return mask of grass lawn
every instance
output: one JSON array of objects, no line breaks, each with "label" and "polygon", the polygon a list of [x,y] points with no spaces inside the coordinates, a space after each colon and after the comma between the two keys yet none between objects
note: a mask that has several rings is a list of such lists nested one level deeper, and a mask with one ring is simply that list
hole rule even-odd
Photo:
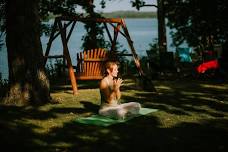
[{"label": "grass lawn", "polygon": [[132,119],[124,123],[117,124],[106,127],[78,124],[74,122],[75,119],[88,116],[96,113],[99,106],[100,99],[97,82],[89,87],[80,82],[79,93],[77,96],[73,96],[70,86],[53,86],[52,97],[60,103],[56,104],[49,104],[42,106],[14,106],[0,105],[0,135],[1,151],[25,151],[42,151],[46,152],[53,151],[65,151],[92,152],[96,151],[101,152],[135,151],[140,152],[166,152],[170,151],[181,152],[193,152],[197,151],[206,152],[210,151],[215,152],[228,152],[228,84],[218,84],[211,82],[191,80],[159,81],[153,81],[158,93],[147,92],[140,89],[135,89],[136,85],[133,80],[125,80],[125,84],[122,89],[122,102],[135,101],[140,102],[143,107],[154,108],[159,110],[150,114]]}]

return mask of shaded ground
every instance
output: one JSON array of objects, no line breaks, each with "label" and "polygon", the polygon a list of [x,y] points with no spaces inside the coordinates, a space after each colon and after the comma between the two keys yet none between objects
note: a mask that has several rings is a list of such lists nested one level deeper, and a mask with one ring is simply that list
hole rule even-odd
[{"label": "shaded ground", "polygon": [[192,151],[204,151],[223,152],[228,151],[228,84],[217,84],[212,82],[188,80],[166,81],[154,81],[158,93],[146,92],[136,88],[135,82],[127,79],[122,89],[123,93],[122,98],[123,102],[130,101],[135,101],[139,102],[145,107],[155,108],[160,111],[151,114],[133,119],[126,123],[118,124],[107,127],[89,126],[72,122],[79,117],[90,115],[97,112],[100,98],[96,81],[91,89],[81,83],[78,96],[73,96],[69,86],[59,87],[54,87],[52,95],[60,104],[50,104],[38,107],[32,107],[30,106],[24,107],[0,105],[0,137],[1,149],[6,148],[6,152],[15,149],[18,151],[76,151],[84,152],[91,151],[105,152],[120,151],[152,151],[156,152],[165,151]]}]

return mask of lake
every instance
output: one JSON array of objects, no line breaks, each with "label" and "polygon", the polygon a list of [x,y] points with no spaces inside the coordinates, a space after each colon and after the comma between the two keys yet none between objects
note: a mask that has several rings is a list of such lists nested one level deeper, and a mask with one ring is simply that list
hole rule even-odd
[{"label": "lake", "polygon": [[[155,38],[158,38],[158,30],[157,19],[148,19],[142,18],[144,19],[125,19],[126,24],[135,48],[138,55],[141,56],[145,56],[146,54],[146,50],[149,49],[149,43],[152,43]],[[74,65],[76,64],[76,53],[82,51],[81,47],[82,43],[81,39],[85,32],[83,23],[77,23],[75,28],[68,43],[68,45],[70,52],[71,58]],[[8,77],[8,71],[7,56],[6,48],[5,44],[0,52],[0,73],[2,73],[2,77],[5,79],[9,78]],[[60,38],[57,38],[53,43],[50,51],[50,55],[60,55],[62,52],[62,46]],[[128,46],[126,39],[121,35],[118,35],[118,40],[123,47],[119,50],[127,49],[126,50],[130,51],[130,49]],[[169,33],[170,30],[167,27],[167,38],[168,50],[171,51],[175,51],[175,49],[171,45],[172,42]],[[45,51],[49,37],[43,36],[42,35],[41,39],[43,50]],[[53,23],[53,21],[51,21],[47,23]],[[107,38],[107,34],[105,33],[105,34]]]}]

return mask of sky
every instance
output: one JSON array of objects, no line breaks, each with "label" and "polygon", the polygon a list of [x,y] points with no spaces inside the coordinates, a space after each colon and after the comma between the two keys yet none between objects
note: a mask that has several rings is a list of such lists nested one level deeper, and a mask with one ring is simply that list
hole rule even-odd
[{"label": "sky", "polygon": [[[104,9],[101,8],[99,4],[101,0],[94,0],[94,3],[96,7],[95,10],[101,12],[99,11],[106,12],[118,11],[122,10],[127,11],[125,10],[137,11],[137,10],[134,6],[134,8],[130,5],[133,5],[129,2],[132,0],[110,0],[112,1],[106,0],[106,8]],[[154,7],[144,7],[139,10],[141,11],[156,11],[156,8]],[[143,0],[147,3],[145,4],[157,4],[157,0]]]}]

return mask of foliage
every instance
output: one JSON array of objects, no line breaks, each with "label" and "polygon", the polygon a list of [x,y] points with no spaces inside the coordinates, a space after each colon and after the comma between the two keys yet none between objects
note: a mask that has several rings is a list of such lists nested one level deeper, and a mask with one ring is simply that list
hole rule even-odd
[{"label": "foliage", "polygon": [[[85,25],[85,28],[87,32],[82,38],[83,42],[82,47],[85,51],[86,50],[94,48],[106,48],[109,44],[106,40],[105,42],[104,33],[104,28],[101,23],[89,22],[88,21]],[[90,13],[90,17],[101,17],[100,15],[96,13],[92,13],[91,15]]]},{"label": "foliage", "polygon": [[49,62],[47,64],[45,68],[46,68],[46,73],[50,81],[50,83],[54,83],[58,81],[59,79],[64,78],[66,77],[66,73],[64,73],[64,69],[66,69],[65,64],[64,64],[62,59],[56,59],[53,61],[54,60],[49,60]]},{"label": "foliage", "polygon": [[228,32],[228,27],[227,25],[228,19],[222,15],[228,11],[228,5],[227,1],[223,0],[217,0],[213,1],[201,0],[202,1],[194,0],[178,0],[174,1],[170,0],[165,0],[165,4],[166,16],[168,20],[168,25],[171,29],[175,29],[175,32],[171,33],[173,37],[176,46],[179,46],[185,39],[190,46],[199,46],[201,42],[204,47],[208,44],[206,39],[213,37],[214,43],[219,43],[223,44],[227,40]]},{"label": "foliage", "polygon": [[7,1],[3,0],[0,2],[0,50],[1,52],[1,48],[3,44],[3,42],[2,38],[4,34],[3,30],[4,32],[5,29],[5,6],[6,2]]},{"label": "foliage", "polygon": [[0,100],[3,96],[4,98],[5,93],[6,94],[8,87],[8,80],[4,79],[2,79],[2,75],[0,72]]},{"label": "foliage", "polygon": [[[227,43],[228,37],[228,19],[222,15],[228,13],[228,4],[226,0],[217,0],[213,1],[201,0],[202,1],[194,0],[159,0],[156,2],[163,2],[164,6],[164,11],[167,21],[167,25],[172,29],[170,34],[172,35],[173,41],[175,46],[177,47],[183,43],[183,42],[187,42],[190,46],[196,47],[200,50],[211,48],[213,49],[214,44],[223,44]],[[132,0],[132,6],[138,9],[147,5],[144,0]]]},{"label": "foliage", "polygon": [[[100,15],[93,11],[95,6],[91,3],[92,1],[72,0],[60,1],[56,0],[52,1],[46,0],[41,0],[40,10],[40,14],[41,14],[43,20],[47,19],[51,16],[56,16],[60,15],[67,16],[78,16],[78,17],[82,16],[81,12],[79,12],[77,8],[80,6],[81,7],[86,11],[83,15],[83,16],[87,15],[87,17],[91,17],[93,18],[97,17],[101,17]],[[103,31],[101,26],[99,23],[89,22],[85,22],[85,28],[87,32],[82,38],[83,42],[81,48],[85,50],[93,48],[106,47],[107,43],[104,39]],[[46,34],[50,34],[50,31],[51,27],[47,25],[43,24],[42,29]],[[105,2],[101,0],[101,5],[104,6]]]},{"label": "foliage", "polygon": [[159,51],[158,44],[158,39],[154,39],[152,43],[149,44],[149,49],[145,51],[147,51],[147,55],[149,59],[149,60],[153,60],[153,62],[156,62],[154,63],[159,64],[159,53],[158,49]]},{"label": "foliage", "polygon": [[6,0],[1,0],[0,3],[0,30],[1,32],[5,30],[5,12]]},{"label": "foliage", "polygon": [[40,15],[42,20],[47,18],[51,15],[63,15],[70,16],[78,14],[76,11],[77,6],[79,6],[76,4],[85,4],[81,2],[83,1],[77,0],[66,0],[62,1],[56,0],[40,0]]},{"label": "foliage", "polygon": [[142,7],[143,7],[144,4],[145,6],[145,2],[142,0],[133,0],[135,1],[131,1],[132,5],[132,7],[136,7],[137,11],[138,10]]}]

